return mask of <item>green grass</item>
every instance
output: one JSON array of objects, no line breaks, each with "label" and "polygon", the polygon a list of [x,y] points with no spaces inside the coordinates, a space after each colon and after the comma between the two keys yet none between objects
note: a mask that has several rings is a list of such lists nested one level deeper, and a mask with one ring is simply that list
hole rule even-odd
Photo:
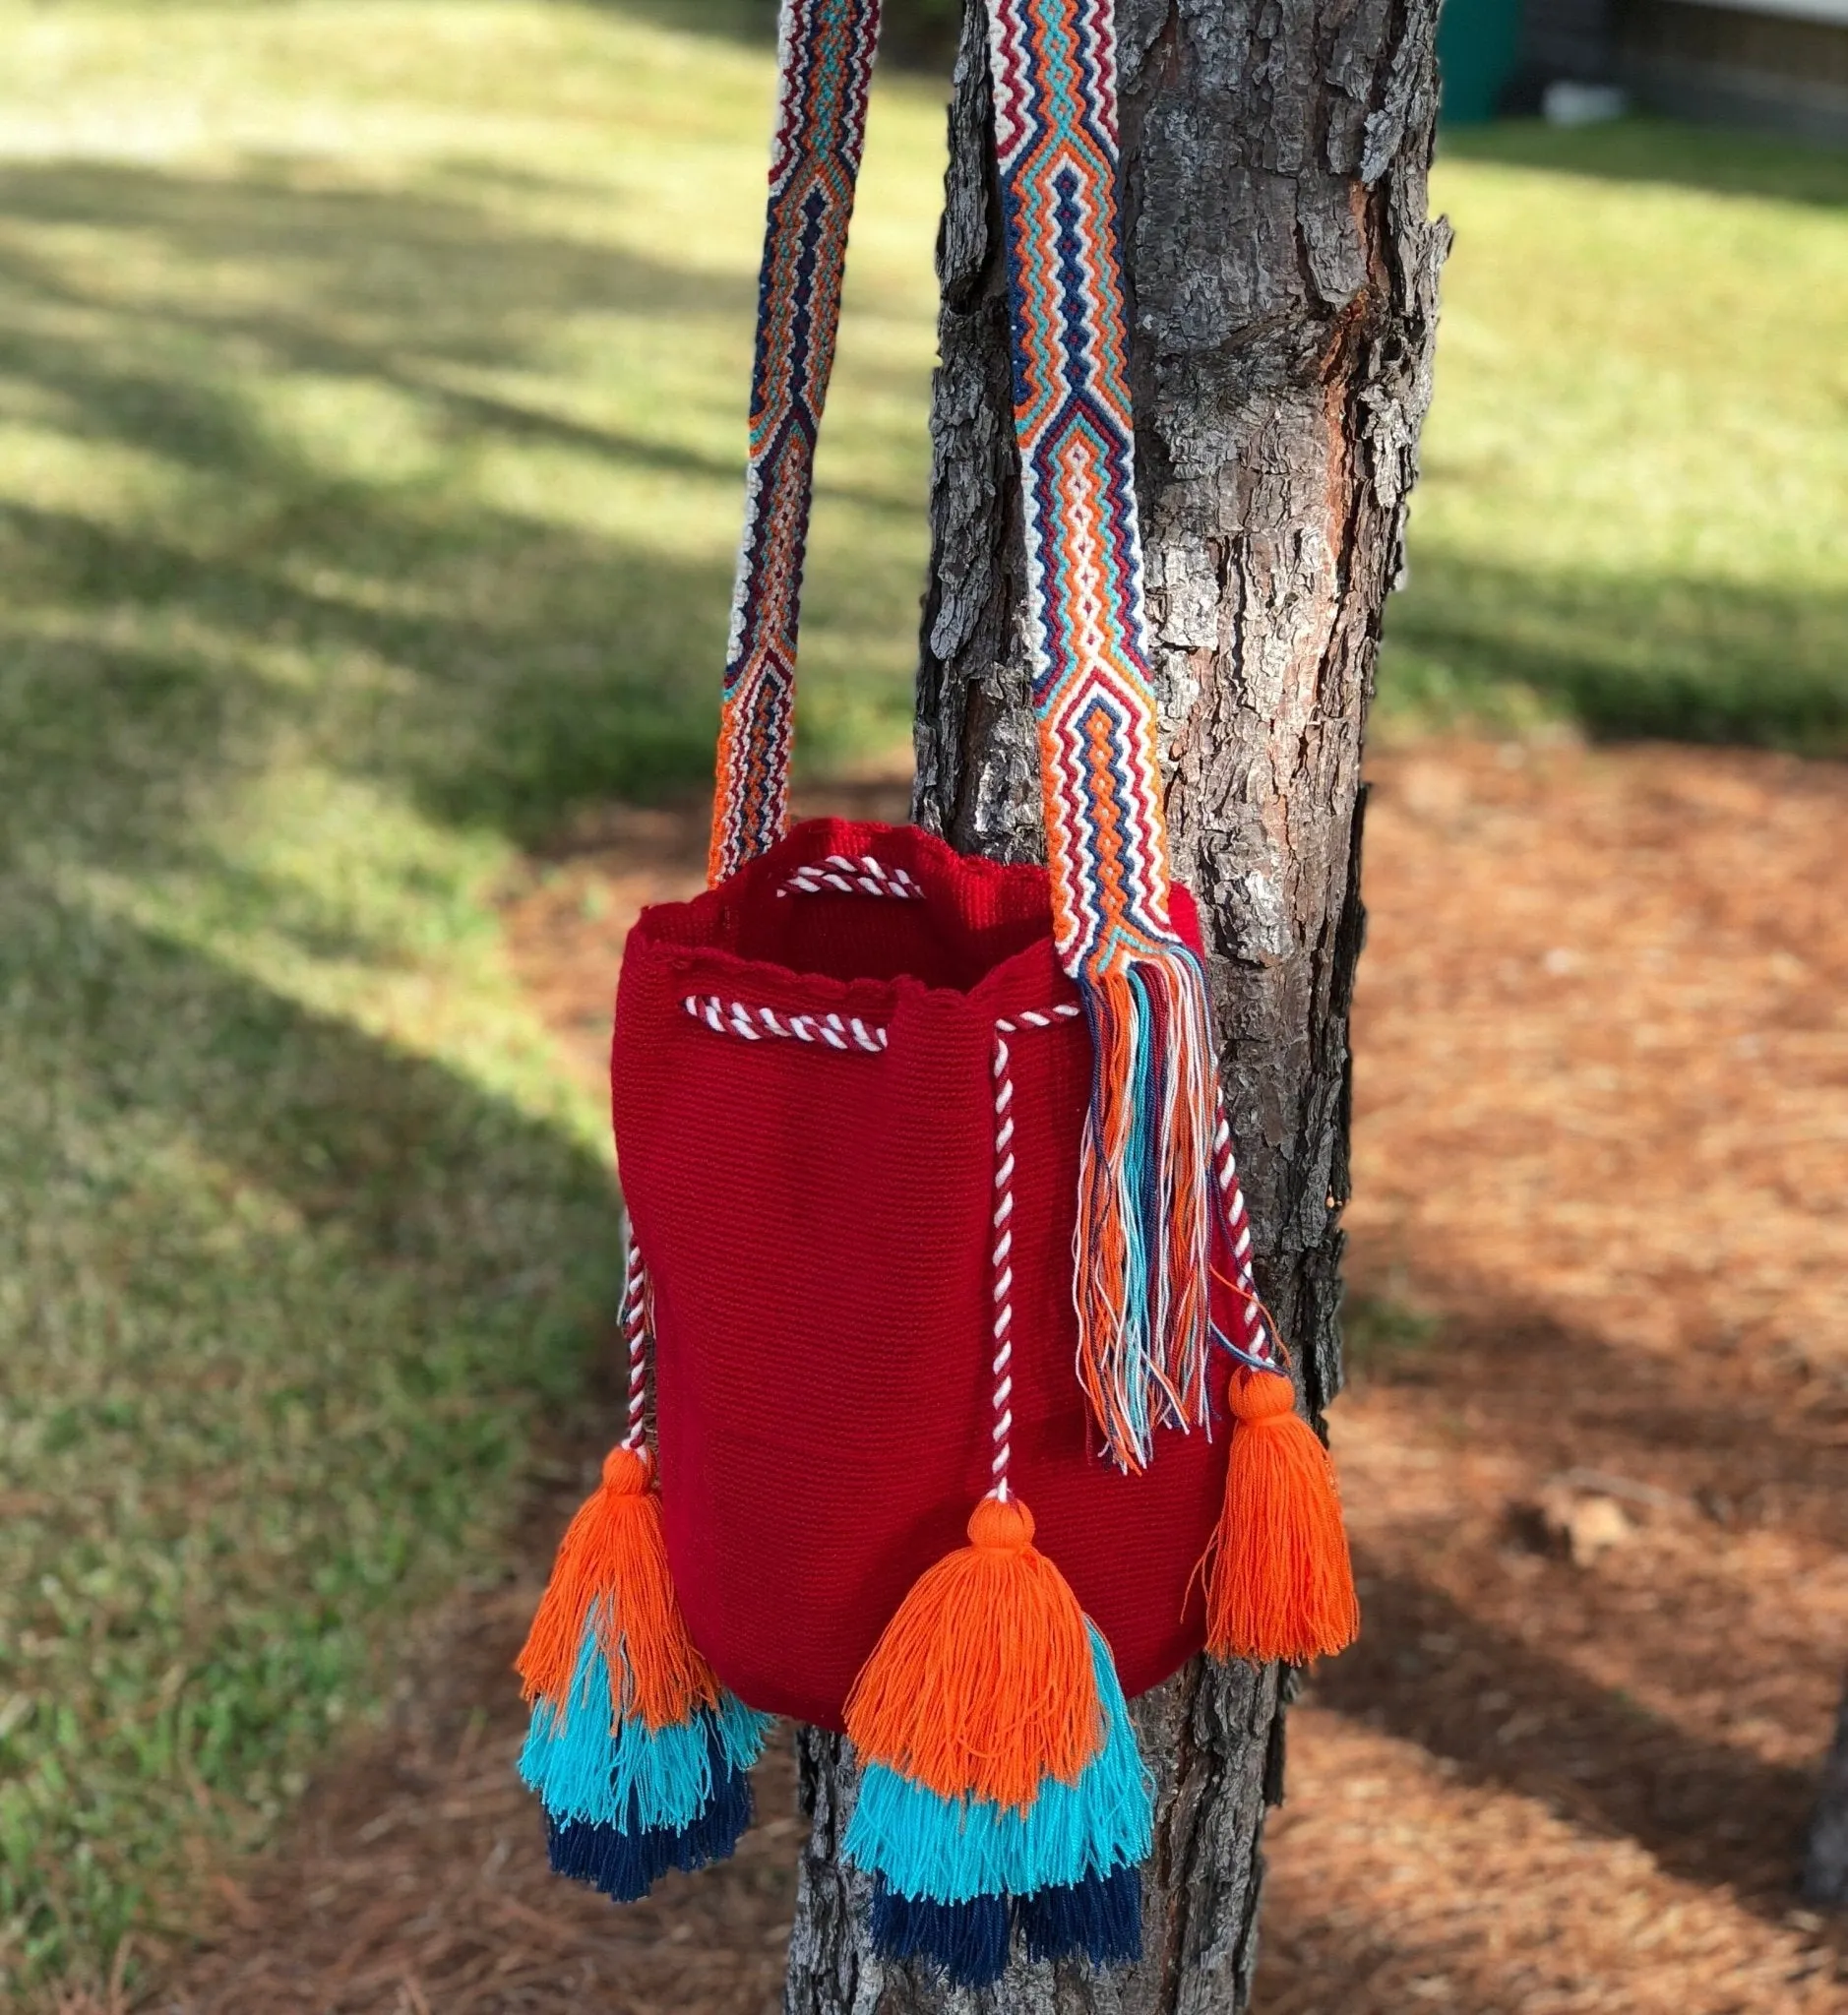
[{"label": "green grass", "polygon": [[[345,1725],[369,1715],[435,1601],[497,1568],[535,1426],[570,1410],[611,1284],[612,1210],[601,1116],[572,1088],[509,975],[491,898],[517,848],[587,800],[683,788],[708,768],[734,539],[770,78],[759,0],[444,0],[0,4],[0,1990],[103,1974],[124,1932],[174,1933],[210,1856],[262,1837]],[[1393,613],[1385,704],[1397,721],[1548,718],[1832,746],[1843,724],[1843,236],[1839,162],[1632,128],[1606,136],[1490,135],[1445,164],[1438,189],[1460,228],[1409,594]],[[941,115],[930,83],[899,80],[880,97],[813,554],[802,746],[822,765],[903,735],[921,562]]]},{"label": "green grass", "polygon": [[[371,1713],[432,1602],[498,1567],[534,1424],[569,1412],[612,1289],[613,1210],[601,1115],[572,1087],[509,976],[490,897],[518,843],[587,799],[680,788],[708,769],[734,541],[770,80],[763,45],[667,30],[658,10],[311,2],[297,7],[0,8],[0,1993],[104,1973],[124,1931],[172,1932],[207,1857],[263,1835],[345,1724]],[[805,746],[822,763],[902,734],[922,550],[938,111],[905,90],[886,97],[818,537]]]},{"label": "green grass", "polygon": [[1446,277],[1437,394],[1413,514],[1409,588],[1389,609],[1381,686],[1383,726],[1398,732],[1461,720],[1515,727],[1572,720],[1593,734],[1756,742],[1820,753],[1848,744],[1848,155],[1637,121],[1571,133],[1515,125],[1445,135],[1433,196],[1456,222],[1457,246]]}]

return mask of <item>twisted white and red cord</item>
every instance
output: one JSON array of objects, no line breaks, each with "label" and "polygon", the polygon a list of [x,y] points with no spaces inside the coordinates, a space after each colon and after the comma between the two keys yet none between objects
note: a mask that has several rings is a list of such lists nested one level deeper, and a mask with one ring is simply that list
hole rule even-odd
[{"label": "twisted white and red cord", "polygon": [[906,900],[923,900],[925,891],[907,870],[900,866],[887,866],[871,855],[853,857],[831,855],[796,869],[777,892],[781,897],[794,893],[861,893]]},{"label": "twisted white and red cord", "polygon": [[992,1268],[994,1411],[992,1476],[992,1496],[1005,1502],[1010,1496],[1012,1361],[1012,1263],[1015,1156],[1011,1054],[1004,1023],[997,1028],[993,1065],[996,1123]]},{"label": "twisted white and red cord", "polygon": [[647,1346],[652,1330],[651,1294],[647,1275],[625,1214],[623,1233],[625,1253],[624,1286],[619,1322],[628,1358],[627,1433],[622,1446],[643,1455],[647,1454],[646,1414]]},{"label": "twisted white and red cord", "polygon": [[1213,1152],[1224,1247],[1232,1268],[1231,1287],[1239,1303],[1239,1335],[1225,1339],[1237,1356],[1264,1369],[1282,1369],[1282,1355],[1272,1324],[1259,1295],[1253,1262],[1253,1241],[1249,1215],[1236,1163],[1233,1137],[1222,1090],[1216,1099]]},{"label": "twisted white and red cord", "polygon": [[1005,1502],[1010,1496],[1013,1362],[1012,1322],[1014,1180],[1015,1172],[1012,1059],[1009,1037],[1023,1028],[1045,1028],[1078,1016],[1082,1010],[1073,1003],[1047,1011],[1025,1010],[1013,1019],[997,1019],[993,1066],[994,1103],[996,1121],[992,1264],[992,1295],[993,1450],[991,1495]]}]

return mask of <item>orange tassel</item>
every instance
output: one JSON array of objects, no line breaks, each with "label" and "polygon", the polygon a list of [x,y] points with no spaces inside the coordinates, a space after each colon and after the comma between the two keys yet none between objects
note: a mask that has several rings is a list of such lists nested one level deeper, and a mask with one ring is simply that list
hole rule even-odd
[{"label": "orange tassel", "polygon": [[1296,1409],[1293,1382],[1284,1374],[1241,1370],[1233,1376],[1227,1396],[1234,1416],[1223,1515],[1202,1564],[1207,1584],[1207,1648],[1213,1656],[1302,1664],[1347,1647],[1359,1633],[1359,1610],[1333,1466],[1326,1447]]},{"label": "orange tassel", "polygon": [[620,1446],[604,1459],[601,1487],[576,1512],[560,1544],[551,1577],[516,1665],[528,1703],[543,1699],[557,1709],[565,1706],[587,1620],[594,1614],[598,1642],[623,1692],[615,1705],[621,1716],[639,1715],[651,1732],[683,1723],[697,1706],[717,1707],[720,1692],[713,1673],[692,1642],[671,1581],[651,1462],[640,1452]]},{"label": "orange tassel", "polygon": [[1028,1806],[1048,1777],[1072,1784],[1102,1748],[1107,1731],[1087,1627],[1074,1593],[1056,1566],[1033,1547],[1034,1519],[1019,1499],[989,1497],[978,1503],[966,1526],[970,1543],[935,1564],[916,1581],[863,1668],[845,1705],[845,1727],[863,1761],[884,1763],[947,1800],[969,1794],[1015,1809]]}]

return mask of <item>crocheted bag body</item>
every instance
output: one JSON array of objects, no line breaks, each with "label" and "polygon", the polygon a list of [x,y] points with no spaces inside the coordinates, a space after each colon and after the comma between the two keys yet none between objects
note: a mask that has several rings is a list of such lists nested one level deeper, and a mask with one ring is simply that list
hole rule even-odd
[{"label": "crocheted bag body", "polygon": [[618,1000],[612,1100],[624,1189],[652,1285],[662,1505],[674,1576],[694,1637],[724,1682],[756,1706],[838,1728],[848,1688],[913,1580],[958,1542],[970,1507],[993,1484],[996,1323],[1012,1345],[1012,1484],[1035,1513],[1041,1541],[1108,1640],[1130,1694],[1159,1682],[1202,1646],[1205,1610],[1195,1573],[1224,1498],[1224,1438],[1160,1431],[1146,1474],[1131,1477],[1103,1458],[1078,1379],[1072,1271],[1079,1146],[1091,1084],[1090,1035],[1052,944],[1046,871],[964,859],[916,827],[807,823],[712,891],[646,912],[629,940]]}]

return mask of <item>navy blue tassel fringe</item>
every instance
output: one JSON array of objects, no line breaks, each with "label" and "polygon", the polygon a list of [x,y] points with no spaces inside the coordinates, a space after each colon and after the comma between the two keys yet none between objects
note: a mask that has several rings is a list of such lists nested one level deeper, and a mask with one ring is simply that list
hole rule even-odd
[{"label": "navy blue tassel fringe", "polygon": [[1015,1902],[1015,1920],[1021,1932],[1028,1959],[1043,1962],[1083,1955],[1097,1968],[1134,1964],[1142,1958],[1140,1871],[1134,1865],[1120,1865],[1103,1876],[1089,1871],[1078,1884],[1048,1888]]},{"label": "navy blue tassel fringe", "polygon": [[713,1793],[692,1825],[678,1829],[640,1826],[636,1799],[632,1794],[628,1827],[579,1820],[549,1820],[549,1862],[554,1872],[587,1884],[618,1903],[639,1901],[669,1869],[690,1872],[730,1857],[753,1818],[753,1800],[748,1776],[726,1760],[714,1740],[712,1763]]},{"label": "navy blue tassel fringe", "polygon": [[1119,1865],[1106,1874],[1088,1872],[1079,1883],[1049,1887],[1024,1898],[983,1896],[955,1904],[904,1896],[890,1889],[883,1876],[875,1878],[870,1919],[871,1942],[882,1956],[895,1962],[923,1960],[937,1967],[953,1985],[973,1988],[993,1985],[1007,1969],[1013,1932],[1019,1930],[1028,1960],[1044,1963],[1082,1956],[1098,1969],[1135,1963],[1142,1957],[1140,1876],[1136,1865]]},{"label": "navy blue tassel fringe", "polygon": [[929,1898],[909,1898],[888,1889],[883,1876],[875,1879],[869,1927],[875,1949],[893,1961],[926,1960],[943,1972],[953,1984],[970,1987],[991,1986],[1004,1974],[1009,1958],[1011,1928],[1007,1898],[987,1895],[949,1905]]}]

